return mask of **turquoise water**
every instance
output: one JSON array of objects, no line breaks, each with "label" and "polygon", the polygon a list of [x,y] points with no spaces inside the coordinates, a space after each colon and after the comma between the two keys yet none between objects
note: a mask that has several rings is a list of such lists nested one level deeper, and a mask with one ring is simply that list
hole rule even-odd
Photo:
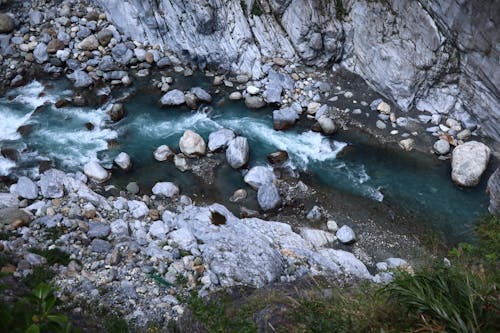
[{"label": "turquoise water", "polygon": [[[114,172],[112,183],[123,186],[130,181],[137,181],[144,190],[158,181],[175,181],[186,194],[208,197],[226,203],[234,190],[245,186],[241,172],[224,165],[216,170],[216,183],[211,187],[201,186],[199,179],[189,173],[181,173],[169,162],[158,163],[153,159],[152,151],[164,143],[178,150],[178,140],[187,128],[196,131],[206,139],[211,132],[222,127],[229,128],[249,139],[251,150],[251,166],[265,164],[267,154],[278,149],[287,150],[291,158],[288,167],[307,174],[333,191],[344,191],[377,201],[382,201],[456,239],[466,238],[473,225],[473,221],[487,212],[488,198],[485,194],[485,180],[475,189],[462,189],[451,183],[449,163],[411,153],[401,153],[371,146],[364,137],[348,131],[331,138],[309,131],[310,123],[303,120],[293,129],[286,131],[274,131],[272,127],[272,109],[248,110],[243,103],[226,101],[222,92],[216,94],[200,76],[176,80],[176,88],[188,89],[193,81],[212,91],[215,98],[211,107],[198,112],[184,108],[160,108],[157,103],[161,95],[145,87],[135,91],[129,88],[115,94],[117,97],[132,93],[125,105],[128,115],[116,124],[109,123],[105,107],[66,107],[57,109],[51,105],[63,96],[70,96],[72,91],[64,91],[67,84],[64,80],[53,82],[51,88],[44,89],[43,85],[37,82],[11,92],[11,97],[0,98],[0,146],[20,150],[20,160],[15,163],[0,157],[0,175],[21,174],[36,175],[38,160],[51,159],[56,166],[65,170],[80,170],[83,163],[96,158],[111,168],[111,160],[122,150],[132,155],[134,167],[130,173]],[[16,131],[19,126],[32,125],[31,132],[22,136]],[[117,140],[120,145],[116,148],[108,149],[108,140]],[[90,131],[84,126],[91,122],[95,129]],[[45,96],[38,96],[43,91]]]}]

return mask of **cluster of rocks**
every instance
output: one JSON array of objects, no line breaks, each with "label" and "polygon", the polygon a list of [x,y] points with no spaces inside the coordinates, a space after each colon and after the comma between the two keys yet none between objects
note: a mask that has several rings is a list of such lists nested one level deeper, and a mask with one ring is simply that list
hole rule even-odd
[{"label": "cluster of rocks", "polygon": [[[181,296],[195,290],[201,295],[223,288],[241,284],[258,287],[277,281],[292,281],[307,274],[344,278],[365,279],[386,284],[392,277],[391,268],[408,265],[401,259],[388,258],[386,262],[377,264],[374,276],[362,262],[351,253],[337,248],[340,241],[345,244],[355,241],[354,231],[345,225],[339,229],[334,221],[329,221],[323,230],[304,227],[296,232],[287,224],[251,218],[237,218],[219,203],[203,207],[194,205],[189,197],[179,194],[180,190],[175,184],[167,182],[157,183],[153,189],[153,195],[140,197],[132,195],[106,198],[98,193],[99,187],[89,182],[83,173],[68,174],[52,168],[41,175],[37,182],[22,176],[8,193],[0,193],[0,227],[13,232],[7,239],[1,241],[0,248],[13,260],[1,270],[12,272],[17,279],[27,276],[36,267],[45,265],[47,259],[38,254],[30,253],[31,249],[58,249],[69,254],[70,264],[56,264],[50,267],[55,273],[54,283],[60,288],[61,298],[70,304],[96,301],[124,314],[127,320],[143,325],[148,321],[165,322],[182,314],[185,308]],[[247,180],[258,187],[260,180],[248,176]]]}]

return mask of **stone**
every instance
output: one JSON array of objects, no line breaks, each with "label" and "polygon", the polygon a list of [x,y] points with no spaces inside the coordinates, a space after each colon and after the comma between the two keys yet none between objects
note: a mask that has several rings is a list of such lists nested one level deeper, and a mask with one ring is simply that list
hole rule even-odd
[{"label": "stone", "polygon": [[177,89],[174,89],[164,94],[160,100],[160,104],[163,106],[176,106],[184,104],[186,101],[185,96],[183,92]]},{"label": "stone", "polygon": [[282,150],[278,150],[278,151],[271,153],[267,155],[267,159],[271,165],[281,165],[287,161],[288,161],[289,157],[288,153],[286,151]]},{"label": "stone", "polygon": [[47,45],[44,43],[39,43],[36,47],[33,52],[33,54],[37,63],[41,64],[45,62],[49,59],[49,57],[47,49]]},{"label": "stone", "polygon": [[294,108],[290,107],[286,107],[278,110],[274,110],[273,113],[273,123],[274,129],[279,130],[284,130],[293,126],[299,117],[298,113],[296,112]]},{"label": "stone", "polygon": [[108,236],[110,234],[111,230],[110,226],[108,223],[100,222],[89,222],[88,225],[89,225],[89,229],[87,233],[87,236],[92,239],[95,238],[104,238]]},{"label": "stone", "polygon": [[101,166],[98,162],[94,161],[92,161],[85,164],[83,170],[84,174],[88,177],[94,181],[98,183],[102,183],[108,180],[111,176],[109,172]]},{"label": "stone", "polygon": [[33,219],[32,215],[23,210],[18,209],[13,207],[7,208],[2,208],[2,204],[0,202],[0,229],[5,226],[9,226],[12,230],[24,226],[28,226],[32,219]]},{"label": "stone", "polygon": [[30,179],[26,177],[22,176],[18,178],[18,180],[16,188],[16,192],[18,193],[20,197],[27,199],[36,199],[38,196],[38,186]]},{"label": "stone", "polygon": [[218,150],[227,148],[228,144],[235,138],[235,134],[232,130],[224,128],[223,128],[213,132],[209,135],[208,146],[209,151],[213,152]]},{"label": "stone", "polygon": [[193,94],[189,92],[184,95],[186,105],[193,110],[197,110],[199,107],[199,99]]},{"label": "stone", "polygon": [[265,183],[259,187],[257,195],[258,203],[262,210],[267,211],[277,208],[281,203],[281,198],[278,191],[277,186],[272,183]]},{"label": "stone", "polygon": [[465,130],[460,131],[456,136],[458,140],[462,140],[463,141],[468,140],[471,136],[471,131],[468,129],[463,129]]},{"label": "stone", "polygon": [[128,237],[129,235],[129,228],[128,224],[124,221],[120,219],[113,221],[110,225],[110,231],[113,237],[118,238],[124,237]]},{"label": "stone", "polygon": [[376,110],[380,113],[387,115],[390,115],[391,111],[391,108],[389,104],[385,102],[381,101],[377,106]]},{"label": "stone", "polygon": [[46,171],[41,175],[40,180],[40,187],[43,197],[52,199],[53,198],[61,198],[64,193],[64,187],[63,183],[66,176],[63,172],[55,169],[51,169]]},{"label": "stone", "polygon": [[259,93],[260,91],[260,89],[254,86],[251,85],[246,88],[247,93],[249,93],[251,95],[255,95]]},{"label": "stone", "polygon": [[262,97],[258,96],[247,95],[245,98],[245,104],[248,108],[253,109],[259,109],[264,107],[265,105],[266,107],[266,103]]},{"label": "stone", "polygon": [[241,93],[237,91],[235,92],[233,92],[229,94],[229,99],[232,100],[241,100],[243,97]]},{"label": "stone", "polygon": [[181,138],[179,142],[179,147],[181,152],[188,157],[202,156],[206,154],[206,144],[202,137],[198,134],[190,130],[186,130]]},{"label": "stone", "polygon": [[58,51],[62,50],[66,47],[65,46],[64,42],[58,39],[52,39],[47,45],[47,51],[49,54],[53,54],[57,52]]},{"label": "stone", "polygon": [[337,229],[339,229],[337,224],[336,221],[332,220],[328,220],[327,223],[327,229],[330,231],[335,232],[339,230]]},{"label": "stone", "polygon": [[200,87],[193,87],[190,91],[201,101],[208,103],[212,103],[212,99],[211,95],[202,88]]},{"label": "stone", "polygon": [[402,267],[409,266],[407,261],[403,259],[399,258],[389,258],[384,262],[386,262],[388,269],[394,269]]},{"label": "stone", "polygon": [[133,51],[128,48],[124,43],[119,43],[112,48],[112,55],[115,61],[123,65],[128,65],[133,56]]},{"label": "stone", "polygon": [[138,219],[148,215],[149,211],[149,209],[145,203],[141,201],[135,200],[129,200],[128,202],[128,206],[129,210],[134,218]]},{"label": "stone", "polygon": [[472,187],[478,184],[484,171],[486,170],[490,157],[491,149],[484,144],[476,141],[471,141],[458,146],[453,150],[452,157],[452,172],[451,176],[453,181],[459,185],[466,187]]},{"label": "stone", "polygon": [[155,149],[155,151],[153,153],[154,159],[160,162],[165,161],[172,159],[175,154],[168,145],[162,145]]},{"label": "stone", "polygon": [[247,198],[247,191],[244,189],[237,189],[230,198],[229,200],[232,202],[239,202]]},{"label": "stone", "polygon": [[91,243],[90,247],[92,252],[101,253],[108,253],[111,251],[112,247],[111,243],[110,243],[107,241],[101,239],[95,238]]},{"label": "stone", "polygon": [[122,119],[125,115],[125,109],[122,103],[114,103],[111,107],[107,113],[110,117],[110,119],[114,122],[116,122]]},{"label": "stone", "polygon": [[5,33],[9,33],[13,31],[14,29],[14,22],[12,18],[8,15],[3,13],[0,13],[0,32],[1,34]]},{"label": "stone", "polygon": [[500,168],[497,168],[493,174],[490,177],[487,184],[487,192],[490,197],[490,203],[488,208],[490,213],[495,215],[500,216]]},{"label": "stone", "polygon": [[318,110],[320,109],[321,105],[320,103],[316,102],[310,102],[307,106],[307,113],[311,115],[315,115]]},{"label": "stone", "polygon": [[320,207],[316,206],[313,206],[311,210],[308,212],[306,216],[307,220],[315,222],[317,222],[323,219],[323,213]]},{"label": "stone", "polygon": [[78,44],[78,48],[85,51],[91,51],[96,50],[99,46],[99,42],[95,35],[90,35],[84,39]]},{"label": "stone", "polygon": [[238,169],[244,166],[248,163],[249,159],[249,146],[247,138],[239,136],[229,142],[228,147],[226,151],[226,158],[229,165],[234,169]]},{"label": "stone", "polygon": [[342,271],[345,275],[354,276],[359,278],[368,279],[372,280],[372,277],[365,265],[351,253],[346,251],[340,250],[336,250],[327,248],[319,251],[320,254],[324,257],[340,266]]},{"label": "stone", "polygon": [[152,189],[152,193],[156,195],[162,195],[169,198],[173,197],[179,194],[179,189],[174,183],[170,182],[158,182],[160,183],[156,183]]},{"label": "stone", "polygon": [[92,85],[93,83],[93,79],[86,73],[82,70],[76,70],[71,74],[67,75],[67,78],[71,80],[76,88],[86,88]]},{"label": "stone", "polygon": [[174,164],[178,170],[179,169],[182,172],[184,172],[190,169],[190,167],[187,159],[184,154],[176,154],[178,155],[174,155]]},{"label": "stone", "polygon": [[356,236],[354,232],[349,226],[345,225],[336,231],[336,236],[341,243],[346,244],[350,244],[356,241]]},{"label": "stone", "polygon": [[337,127],[334,122],[330,117],[325,116],[321,116],[318,120],[318,124],[319,124],[323,133],[329,135],[336,133],[337,129]]},{"label": "stone", "polygon": [[196,239],[188,228],[180,228],[169,233],[168,237],[178,248],[182,250],[189,251],[193,248],[196,247],[197,243]]},{"label": "stone", "polygon": [[336,236],[331,233],[321,230],[312,229],[308,228],[300,228],[300,234],[304,239],[308,241],[312,244],[314,248],[318,249],[332,244],[337,239]]},{"label": "stone", "polygon": [[123,170],[126,171],[130,170],[132,167],[131,157],[126,153],[125,152],[121,152],[115,157],[114,162],[115,164]]},{"label": "stone", "polygon": [[168,226],[162,221],[156,221],[151,224],[151,225],[149,229],[149,233],[154,237],[158,239],[163,240],[167,238],[167,234],[169,230]]},{"label": "stone", "polygon": [[244,181],[248,184],[253,188],[257,190],[263,185],[267,183],[273,183],[276,177],[271,167],[264,166],[256,166],[252,167],[244,177]]},{"label": "stone", "polygon": [[379,120],[376,121],[376,127],[379,129],[386,129],[387,125],[383,121],[379,119]]},{"label": "stone", "polygon": [[97,33],[96,37],[99,42],[99,44],[103,46],[107,46],[113,37],[113,34],[111,30],[107,29],[103,29]]},{"label": "stone", "polygon": [[410,138],[408,138],[399,141],[399,145],[403,150],[407,151],[411,151],[414,147],[414,139]]},{"label": "stone", "polygon": [[449,140],[441,139],[437,141],[436,141],[433,147],[434,152],[440,155],[444,155],[449,153],[450,151],[450,145],[448,141]]},{"label": "stone", "polygon": [[135,182],[131,182],[127,184],[126,189],[128,193],[134,194],[138,194],[140,191],[140,189],[137,183]]}]

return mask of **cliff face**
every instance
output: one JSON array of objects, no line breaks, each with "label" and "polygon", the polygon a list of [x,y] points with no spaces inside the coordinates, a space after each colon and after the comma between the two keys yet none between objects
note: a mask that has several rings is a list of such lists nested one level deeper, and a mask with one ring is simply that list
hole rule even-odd
[{"label": "cliff face", "polygon": [[107,12],[110,19],[120,28],[135,39],[161,45],[184,60],[195,62],[202,66],[210,64],[234,71],[250,73],[254,78],[262,77],[266,69],[262,61],[263,57],[282,57],[309,65],[324,66],[337,61],[365,78],[376,90],[405,110],[415,106],[421,110],[452,115],[470,125],[479,120],[485,133],[500,142],[500,63],[500,38],[496,21],[500,15],[499,1],[429,0],[252,0],[198,0],[194,1],[172,0],[96,0]]}]

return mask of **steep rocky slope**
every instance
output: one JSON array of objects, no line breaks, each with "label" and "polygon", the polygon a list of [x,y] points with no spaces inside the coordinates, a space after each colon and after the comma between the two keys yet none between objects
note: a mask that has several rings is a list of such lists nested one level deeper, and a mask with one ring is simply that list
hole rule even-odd
[{"label": "steep rocky slope", "polygon": [[96,0],[107,12],[110,19],[120,28],[135,39],[161,45],[174,52],[183,60],[197,63],[203,67],[208,64],[239,72],[251,73],[254,78],[266,74],[266,67],[261,65],[263,57],[281,57],[308,65],[325,66],[338,61],[364,78],[376,89],[405,111],[415,106],[420,110],[452,115],[470,125],[479,120],[485,133],[496,140],[500,140],[500,106],[499,35],[496,21],[500,15],[499,1],[423,0],[388,0],[384,1],[356,0],[200,0],[192,1],[170,0]]}]

